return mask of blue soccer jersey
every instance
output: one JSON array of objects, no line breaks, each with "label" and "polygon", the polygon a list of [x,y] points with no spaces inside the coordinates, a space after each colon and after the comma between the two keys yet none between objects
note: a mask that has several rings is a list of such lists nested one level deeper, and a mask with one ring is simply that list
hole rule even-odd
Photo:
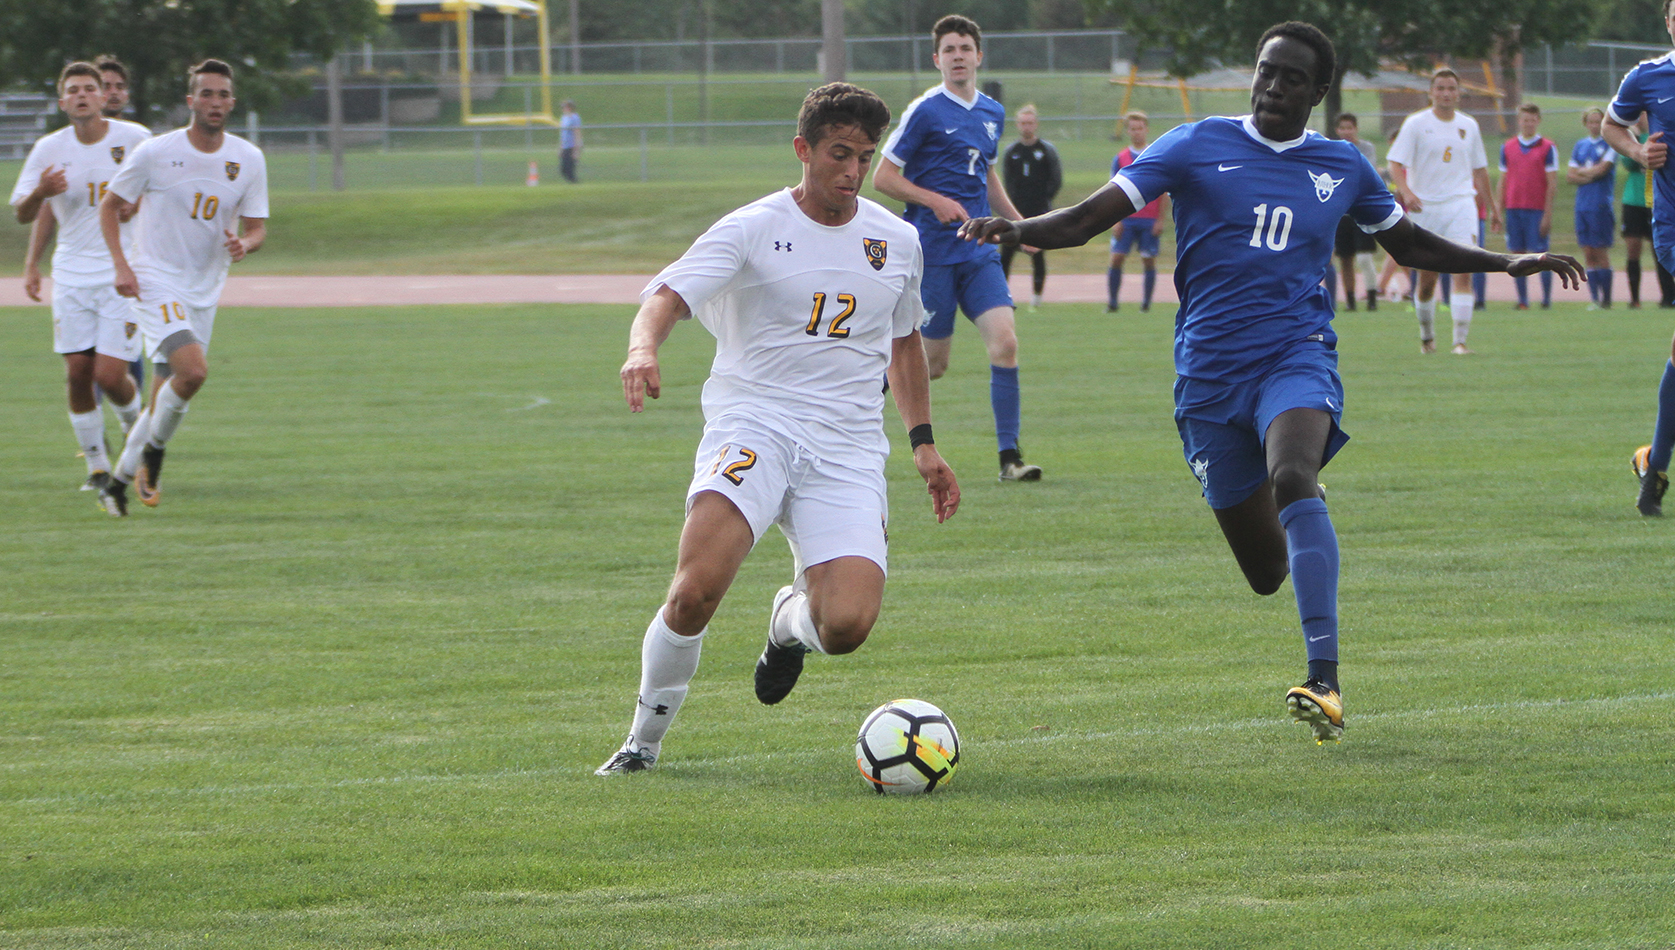
[{"label": "blue soccer jersey", "polygon": [[[1663,132],[1662,141],[1675,143],[1675,52],[1639,63],[1628,71],[1607,111],[1610,118],[1619,125],[1631,128],[1640,115],[1647,114],[1650,133]],[[1672,176],[1672,165],[1667,165],[1650,173],[1654,182],[1653,216],[1655,245],[1661,248],[1675,245],[1675,201],[1675,180]]]},{"label": "blue soccer jersey", "polygon": [[[991,215],[988,199],[988,172],[998,155],[998,138],[1005,125],[1005,110],[997,101],[979,92],[969,104],[938,85],[912,102],[885,143],[881,153],[901,168],[904,177],[918,186],[958,201],[972,218]],[[993,246],[965,241],[957,237],[958,223],[941,224],[927,207],[909,203],[903,216],[919,230],[927,265],[952,264],[998,254]]]},{"label": "blue soccer jersey", "polygon": [[1603,161],[1609,162],[1611,170],[1601,179],[1578,186],[1575,198],[1575,213],[1610,213],[1614,212],[1615,168],[1615,151],[1601,138],[1585,138],[1577,142],[1573,149],[1569,164],[1573,167],[1585,167]]},{"label": "blue soccer jersey", "polygon": [[1308,339],[1335,346],[1332,297],[1320,283],[1331,265],[1337,222],[1347,213],[1368,233],[1383,230],[1398,222],[1403,214],[1375,169],[1353,143],[1329,139],[1311,131],[1288,143],[1264,139],[1249,118],[1216,117],[1177,127],[1161,137],[1113,179],[1139,208],[1165,191],[1172,196],[1178,255],[1175,283],[1181,304],[1176,321],[1175,360],[1178,375],[1194,379],[1236,383],[1256,376],[1292,348]]}]

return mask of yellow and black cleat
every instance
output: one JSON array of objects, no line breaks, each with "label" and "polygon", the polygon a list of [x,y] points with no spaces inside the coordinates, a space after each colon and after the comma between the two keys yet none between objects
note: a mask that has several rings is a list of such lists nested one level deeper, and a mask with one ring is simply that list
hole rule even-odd
[{"label": "yellow and black cleat", "polygon": [[1309,724],[1319,745],[1328,740],[1341,741],[1344,728],[1342,699],[1338,692],[1330,689],[1318,679],[1311,678],[1302,685],[1290,688],[1286,696],[1286,703],[1289,713],[1296,722]]}]

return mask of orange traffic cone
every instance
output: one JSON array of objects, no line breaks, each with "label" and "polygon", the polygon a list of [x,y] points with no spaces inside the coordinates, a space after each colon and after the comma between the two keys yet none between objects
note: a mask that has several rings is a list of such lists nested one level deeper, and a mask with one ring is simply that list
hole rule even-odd
[{"label": "orange traffic cone", "polygon": [[534,187],[539,185],[539,177],[538,162],[533,160],[529,162],[528,171],[526,179],[526,185],[530,187]]}]

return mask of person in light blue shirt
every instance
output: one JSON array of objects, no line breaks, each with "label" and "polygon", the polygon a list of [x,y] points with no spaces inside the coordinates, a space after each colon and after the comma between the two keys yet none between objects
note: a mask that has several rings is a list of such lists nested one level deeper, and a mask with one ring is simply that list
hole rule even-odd
[{"label": "person in light blue shirt", "polygon": [[565,99],[561,105],[560,130],[560,168],[562,176],[568,181],[574,183],[578,181],[577,171],[579,158],[582,147],[582,121],[572,100]]},{"label": "person in light blue shirt", "polygon": [[[1646,167],[1649,184],[1654,255],[1665,270],[1675,272],[1675,180],[1668,165],[1669,152],[1667,138],[1675,129],[1675,51],[1637,64],[1625,76],[1614,99],[1607,108],[1602,134],[1613,149]],[[1667,470],[1675,447],[1675,341],[1671,341],[1671,358],[1665,365],[1658,391],[1656,420],[1651,443],[1636,450],[1631,457],[1631,467],[1640,483],[1635,506],[1643,516],[1662,516],[1661,503],[1668,486]],[[1662,11],[1666,31],[1675,43],[1675,0],[1664,0]],[[1632,127],[1644,115],[1648,120],[1649,138],[1643,143],[1637,140]]]},{"label": "person in light blue shirt", "polygon": [[1249,116],[1208,119],[1174,128],[1100,190],[1073,207],[1021,222],[990,218],[966,222],[961,233],[973,241],[1056,248],[1083,244],[1165,191],[1172,196],[1177,234],[1176,419],[1186,457],[1251,588],[1270,595],[1291,575],[1308,659],[1307,680],[1286,693],[1287,711],[1322,741],[1342,737],[1343,708],[1338,679],[1338,544],[1317,475],[1348,438],[1339,426],[1345,398],[1336,363],[1332,300],[1320,283],[1331,264],[1337,222],[1347,213],[1403,266],[1450,273],[1555,271],[1567,285],[1581,285],[1580,267],[1572,258],[1550,254],[1511,256],[1453,243],[1416,226],[1404,214],[1373,167],[1354,145],[1307,131],[1308,116],[1327,94],[1336,66],[1331,41],[1311,24],[1291,22],[1272,27],[1260,38]]},{"label": "person in light blue shirt", "polygon": [[1581,119],[1589,135],[1574,146],[1567,168],[1567,182],[1577,186],[1574,211],[1577,240],[1583,249],[1593,306],[1609,309],[1611,302],[1611,282],[1614,276],[1610,267],[1609,250],[1614,242],[1615,154],[1602,135],[1603,110],[1594,108],[1586,111]]},{"label": "person in light blue shirt", "polygon": [[922,299],[928,316],[921,330],[932,380],[942,377],[948,365],[957,310],[963,311],[981,333],[990,362],[990,393],[1002,481],[1038,481],[1042,468],[1024,462],[1020,449],[1021,407],[1014,305],[996,249],[967,243],[956,236],[961,221],[997,213],[1013,219],[1020,218],[996,169],[999,136],[1006,126],[1002,104],[976,90],[976,73],[982,61],[981,30],[973,20],[949,14],[933,26],[934,60],[943,81],[910,103],[878,155],[872,184],[881,193],[906,203],[904,217],[918,229],[925,257]]}]

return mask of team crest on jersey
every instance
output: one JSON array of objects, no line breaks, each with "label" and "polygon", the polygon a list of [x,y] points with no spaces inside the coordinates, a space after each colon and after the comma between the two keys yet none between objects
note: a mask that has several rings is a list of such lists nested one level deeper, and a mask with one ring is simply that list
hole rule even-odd
[{"label": "team crest on jersey", "polygon": [[1343,183],[1343,178],[1334,179],[1328,174],[1324,173],[1317,175],[1311,171],[1307,172],[1314,184],[1316,195],[1320,202],[1324,203],[1330,200],[1337,187]]},{"label": "team crest on jersey", "polygon": [[1462,140],[1466,139],[1467,135],[1467,131],[1463,128],[1459,128],[1457,131],[1459,136]]},{"label": "team crest on jersey", "polygon": [[998,138],[998,124],[992,121],[985,121],[984,126],[991,139],[994,140]]},{"label": "team crest on jersey", "polygon": [[118,145],[111,147],[110,152],[111,157],[114,163],[119,164],[123,161],[125,154],[125,146]]},{"label": "team crest on jersey", "polygon": [[863,243],[869,264],[876,270],[882,270],[887,260],[887,241],[881,239],[863,238]]},{"label": "team crest on jersey", "polygon": [[229,181],[236,181],[240,171],[240,167],[239,163],[230,161],[225,163],[225,170]]},{"label": "team crest on jersey", "polygon": [[137,331],[137,324],[130,322],[125,322],[124,325],[125,339],[132,339]]}]

